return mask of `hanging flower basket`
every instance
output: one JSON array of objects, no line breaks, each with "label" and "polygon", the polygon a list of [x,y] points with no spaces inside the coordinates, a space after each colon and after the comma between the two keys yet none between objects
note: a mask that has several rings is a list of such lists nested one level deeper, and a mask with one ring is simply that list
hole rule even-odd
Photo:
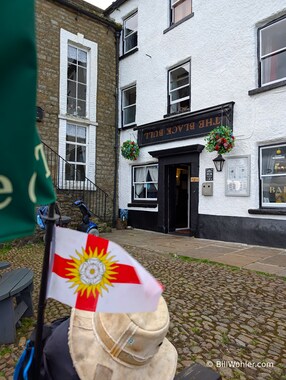
[{"label": "hanging flower basket", "polygon": [[232,131],[229,127],[225,126],[219,126],[211,131],[205,138],[206,144],[205,148],[208,152],[212,152],[215,151],[219,154],[224,154],[229,152],[233,149],[235,142],[235,138]]},{"label": "hanging flower basket", "polygon": [[134,161],[138,158],[140,150],[138,145],[136,142],[129,140],[128,140],[124,142],[121,147],[121,153],[124,158]]}]

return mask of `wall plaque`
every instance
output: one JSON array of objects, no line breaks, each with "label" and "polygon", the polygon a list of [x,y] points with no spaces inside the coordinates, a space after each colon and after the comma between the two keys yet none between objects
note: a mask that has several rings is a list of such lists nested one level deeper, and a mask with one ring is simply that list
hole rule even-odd
[{"label": "wall plaque", "polygon": [[205,171],[205,180],[208,181],[213,181],[213,170],[215,169],[211,168],[206,168]]}]

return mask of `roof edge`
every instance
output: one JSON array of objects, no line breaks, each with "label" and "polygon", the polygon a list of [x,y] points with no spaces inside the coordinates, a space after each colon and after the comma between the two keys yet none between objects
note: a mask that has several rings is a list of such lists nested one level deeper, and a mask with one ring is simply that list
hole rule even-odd
[{"label": "roof edge", "polygon": [[105,14],[103,15],[110,15],[110,13],[111,13],[120,6],[127,1],[129,0],[117,0],[113,2],[110,6],[105,9],[103,13]]},{"label": "roof edge", "polygon": [[[115,30],[118,30],[118,26],[115,22],[110,19],[106,18],[106,17],[102,9],[92,5],[93,4],[87,3],[89,9],[86,9],[82,7],[82,2],[77,4],[76,5],[76,1],[70,0],[50,0],[48,1],[54,2],[71,9],[77,12],[95,20],[102,24],[107,25],[105,26],[111,27]],[[95,11],[93,13],[91,9]]]}]

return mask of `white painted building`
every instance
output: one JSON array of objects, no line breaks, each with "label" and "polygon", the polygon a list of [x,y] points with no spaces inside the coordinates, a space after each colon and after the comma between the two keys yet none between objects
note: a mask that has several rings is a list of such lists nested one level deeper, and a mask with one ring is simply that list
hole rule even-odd
[{"label": "white painted building", "polygon": [[[184,229],[194,236],[206,238],[282,247],[286,248],[286,0],[263,1],[259,0],[232,2],[225,0],[206,1],[195,0],[117,0],[106,11],[108,15],[123,27],[122,31],[119,62],[119,113],[120,145],[127,140],[139,141],[140,155],[136,161],[127,160],[120,155],[119,170],[119,209],[128,209],[128,223],[135,227],[168,233]],[[232,128],[236,141],[232,151],[223,155],[225,162],[222,172],[215,171],[213,160],[218,154],[204,150],[206,134],[219,125],[226,125]]]}]

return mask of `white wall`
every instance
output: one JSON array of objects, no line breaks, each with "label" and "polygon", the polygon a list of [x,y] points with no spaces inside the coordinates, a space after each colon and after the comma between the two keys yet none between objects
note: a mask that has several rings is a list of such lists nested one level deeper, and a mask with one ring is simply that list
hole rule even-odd
[{"label": "white wall", "polygon": [[[122,24],[125,15],[138,7],[138,51],[120,61],[120,89],[136,81],[137,87],[137,107],[136,124],[140,125],[162,119],[167,112],[167,74],[168,68],[186,59],[191,58],[191,112],[231,101],[235,102],[234,109],[233,128],[237,146],[226,157],[236,155],[251,155],[251,188],[249,197],[225,197],[225,170],[221,173],[214,172],[214,195],[210,197],[199,196],[199,212],[204,214],[242,216],[249,217],[248,208],[259,208],[258,147],[261,143],[278,142],[286,142],[286,120],[285,116],[286,86],[249,97],[248,91],[257,87],[257,28],[265,23],[286,13],[286,0],[254,1],[244,0],[237,1],[221,0],[206,1],[200,0],[193,0],[193,17],[165,33],[162,32],[169,27],[169,0],[129,0],[110,15],[118,22]],[[124,209],[131,200],[131,163],[121,157],[120,167],[119,207]],[[172,142],[141,148],[140,156],[136,163],[154,162],[148,151],[194,144],[204,144],[204,138],[193,138]],[[200,157],[200,194],[202,184],[205,180],[205,168],[213,166],[212,159],[217,155],[204,150]],[[136,133],[132,129],[121,132],[121,143],[129,138],[136,139]],[[286,217],[266,216],[277,219]]]}]

